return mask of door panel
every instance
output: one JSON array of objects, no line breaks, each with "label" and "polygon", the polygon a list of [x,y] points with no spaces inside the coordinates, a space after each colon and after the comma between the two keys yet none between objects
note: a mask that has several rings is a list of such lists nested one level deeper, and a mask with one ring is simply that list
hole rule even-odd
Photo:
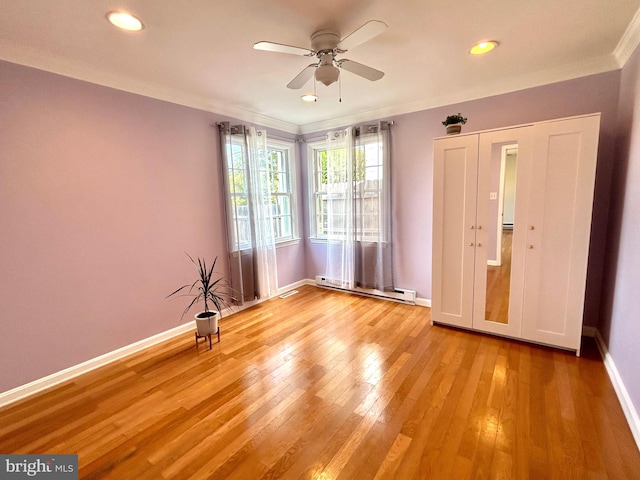
[{"label": "door panel", "polygon": [[599,126],[599,116],[591,116],[534,125],[534,156],[536,163],[532,170],[532,175],[527,234],[526,282],[524,294],[523,337],[529,340],[579,350],[580,346],[593,197]]},{"label": "door panel", "polygon": [[[527,213],[529,183],[533,149],[533,128],[529,126],[480,134],[478,174],[478,192],[476,230],[476,245],[473,328],[510,337],[520,337],[521,333],[526,231],[526,221],[522,221]],[[504,180],[502,157],[507,147],[513,151],[517,151],[515,182],[515,210],[513,230],[502,229],[502,218],[497,218],[502,210],[498,205],[500,185]],[[498,234],[505,241],[501,246],[503,254],[499,265],[494,261],[495,249],[499,239]]]},{"label": "door panel", "polygon": [[475,229],[471,227],[475,224],[478,142],[478,135],[468,135],[434,140],[434,183],[432,307],[432,321],[470,328],[472,323]]}]

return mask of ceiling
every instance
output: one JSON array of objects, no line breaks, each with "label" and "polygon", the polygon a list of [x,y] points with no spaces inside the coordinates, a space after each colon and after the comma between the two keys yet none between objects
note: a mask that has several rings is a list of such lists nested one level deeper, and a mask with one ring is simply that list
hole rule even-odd
[{"label": "ceiling", "polygon": [[[294,133],[306,133],[354,121],[367,120],[429,108],[620,68],[640,40],[639,0],[494,0],[490,1],[467,0],[448,1],[420,0],[323,0],[314,2],[298,0],[176,0],[0,0],[0,58],[104,85],[210,111]],[[262,40],[310,48],[310,34],[321,29],[333,29],[345,36],[373,18],[389,25],[384,33],[340,56],[386,72],[382,79],[373,83],[342,70],[342,102],[338,102],[338,84],[317,87],[319,101],[311,104],[300,101],[300,94],[314,89],[311,81],[301,90],[288,90],[287,83],[312,61],[306,57],[254,50],[251,45]],[[146,28],[138,33],[119,31],[104,19],[110,10],[125,10],[140,17]],[[475,42],[496,39],[501,46],[487,55],[475,57],[466,53]]]}]

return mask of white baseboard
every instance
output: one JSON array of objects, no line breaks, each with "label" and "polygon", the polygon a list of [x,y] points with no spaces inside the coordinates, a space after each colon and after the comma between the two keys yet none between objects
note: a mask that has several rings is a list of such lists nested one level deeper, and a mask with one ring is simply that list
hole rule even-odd
[{"label": "white baseboard", "polygon": [[[42,391],[118,360],[185,333],[195,330],[195,322],[191,321],[171,329],[141,340],[68,368],[7,391],[0,393],[0,408],[28,397]],[[278,289],[272,298],[293,289],[306,285],[315,285],[315,281],[310,279],[304,279]],[[223,318],[267,300],[267,298],[246,303],[241,307],[237,307],[223,311]],[[426,306],[430,306],[430,300],[418,299],[415,304]]]},{"label": "white baseboard", "polygon": [[611,380],[634,438],[639,449],[640,449],[640,418],[632,402],[628,392],[621,378],[613,360],[598,330],[594,328],[595,333],[594,336],[608,374]]},{"label": "white baseboard", "polygon": [[[195,321],[190,321],[179,326],[125,346],[79,364],[7,391],[0,393],[0,408],[28,397],[49,388],[128,356],[187,332],[195,330]],[[310,284],[312,285],[316,283],[309,279],[305,279],[278,289],[277,295],[300,286]],[[222,312],[224,317],[253,306],[267,299],[265,299],[247,303],[241,307],[235,307],[231,309],[227,309]]]},{"label": "white baseboard", "polygon": [[416,302],[415,300],[416,305],[424,307],[431,307],[431,301],[430,299],[420,298],[416,298]]},{"label": "white baseboard", "polygon": [[31,382],[0,394],[0,408],[20,400],[88,372],[172,338],[195,329],[195,320],[136,342],[99,356],[79,364]]},{"label": "white baseboard", "polygon": [[[279,290],[280,291],[284,292],[287,290],[303,285],[312,285],[317,286],[316,281],[311,279],[307,279],[296,283]],[[416,297],[415,301],[415,305],[425,307],[431,307],[431,299]]]},{"label": "white baseboard", "polygon": [[290,290],[300,287],[304,285],[315,285],[315,281],[310,279],[304,279],[299,281],[298,281],[281,288],[278,288],[276,295],[277,296],[278,296]]}]

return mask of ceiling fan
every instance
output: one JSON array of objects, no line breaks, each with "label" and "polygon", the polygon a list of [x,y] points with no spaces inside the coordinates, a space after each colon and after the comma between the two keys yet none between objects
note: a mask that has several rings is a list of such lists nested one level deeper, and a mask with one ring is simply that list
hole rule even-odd
[{"label": "ceiling fan", "polygon": [[355,47],[381,34],[388,27],[383,21],[371,20],[342,39],[339,33],[331,30],[321,30],[311,34],[311,49],[263,41],[254,44],[254,49],[312,57],[316,57],[318,61],[307,66],[291,81],[286,86],[291,89],[301,89],[315,73],[315,79],[327,86],[337,81],[340,74],[340,68],[372,81],[380,80],[385,73],[360,63],[346,59],[337,59],[336,56],[342,54]]}]

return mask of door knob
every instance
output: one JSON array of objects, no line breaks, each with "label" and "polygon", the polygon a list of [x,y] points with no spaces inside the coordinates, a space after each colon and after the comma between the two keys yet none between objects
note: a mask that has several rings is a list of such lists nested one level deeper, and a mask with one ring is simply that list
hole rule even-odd
[{"label": "door knob", "polygon": [[477,246],[480,247],[483,245],[481,243],[477,243]]},{"label": "door knob", "polygon": [[535,228],[532,224],[529,228],[531,230],[535,230]]},{"label": "door knob", "polygon": [[483,226],[479,225],[477,227],[478,230],[482,229],[482,227]]},{"label": "door knob", "polygon": [[529,249],[533,249],[534,247],[534,245],[533,244],[529,244],[528,247]]},{"label": "door knob", "polygon": [[471,242],[470,241],[469,246],[473,246],[474,244],[475,243]]}]

